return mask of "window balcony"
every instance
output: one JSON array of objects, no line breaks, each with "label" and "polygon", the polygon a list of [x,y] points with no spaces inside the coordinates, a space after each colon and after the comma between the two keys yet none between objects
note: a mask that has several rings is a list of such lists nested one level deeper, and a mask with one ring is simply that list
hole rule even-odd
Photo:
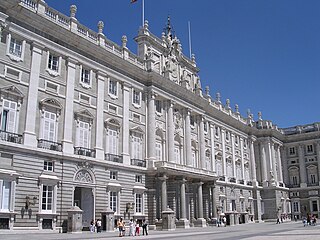
[{"label": "window balcony", "polygon": [[22,142],[22,135],[20,134],[13,133],[0,130],[0,139],[4,141],[15,143],[21,144]]},{"label": "window balcony", "polygon": [[242,179],[240,180],[238,180],[239,185],[240,184],[243,184],[244,186],[244,180]]},{"label": "window balcony", "polygon": [[96,154],[96,151],[94,149],[90,149],[82,147],[74,147],[74,154],[79,155],[90,157],[93,157],[94,158]]},{"label": "window balcony", "polygon": [[38,139],[38,146],[36,147],[40,148],[45,149],[56,151],[57,151],[61,152],[62,150],[62,144],[60,143],[47,140],[43,139]]},{"label": "window balcony", "polygon": [[310,182],[311,183],[307,183],[308,188],[310,186],[318,186],[319,184],[318,183],[314,183]]},{"label": "window balcony", "polygon": [[236,183],[236,179],[234,177],[230,177],[232,178],[229,178],[229,182]]},{"label": "window balcony", "polygon": [[247,185],[250,186],[252,186],[252,181],[247,181]]},{"label": "window balcony", "polygon": [[219,181],[225,181],[225,176],[219,176]]},{"label": "window balcony", "polygon": [[105,160],[108,161],[120,163],[123,163],[123,156],[112,154],[109,153],[105,154]]},{"label": "window balcony", "polygon": [[146,167],[146,161],[145,160],[137,159],[131,159],[131,165],[142,167]]}]

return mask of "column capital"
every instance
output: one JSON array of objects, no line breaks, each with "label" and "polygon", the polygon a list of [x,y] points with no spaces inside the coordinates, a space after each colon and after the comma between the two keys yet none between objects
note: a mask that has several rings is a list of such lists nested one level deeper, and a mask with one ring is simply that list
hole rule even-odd
[{"label": "column capital", "polygon": [[165,181],[169,179],[169,177],[168,176],[164,174],[163,176],[159,176],[158,179],[162,181]]},{"label": "column capital", "polygon": [[77,63],[79,62],[75,59],[71,57],[67,57],[67,66],[70,67],[75,68]]},{"label": "column capital", "polygon": [[99,79],[103,79],[109,76],[108,75],[108,74],[100,70],[96,71],[96,72],[98,79],[101,78]]},{"label": "column capital", "polygon": [[156,91],[152,90],[148,90],[147,92],[146,90],[146,94],[148,98],[149,99],[153,99],[154,100],[158,94],[154,92]]},{"label": "column capital", "polygon": [[45,48],[44,45],[41,44],[35,41],[34,41],[31,43],[32,47],[32,51],[33,51],[39,54],[42,54],[42,52]]},{"label": "column capital", "polygon": [[257,142],[257,137],[256,137],[253,135],[249,135],[248,140],[250,140],[253,144],[256,140]]},{"label": "column capital", "polygon": [[187,108],[183,108],[183,114],[186,115],[191,115],[191,110],[192,112],[191,108],[185,107]]}]

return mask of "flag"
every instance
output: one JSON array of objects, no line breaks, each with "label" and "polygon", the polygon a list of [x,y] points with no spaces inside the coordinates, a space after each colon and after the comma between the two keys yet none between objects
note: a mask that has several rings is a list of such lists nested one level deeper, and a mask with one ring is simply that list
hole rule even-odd
[{"label": "flag", "polygon": [[138,1],[136,0],[130,0],[130,3],[134,3]]}]

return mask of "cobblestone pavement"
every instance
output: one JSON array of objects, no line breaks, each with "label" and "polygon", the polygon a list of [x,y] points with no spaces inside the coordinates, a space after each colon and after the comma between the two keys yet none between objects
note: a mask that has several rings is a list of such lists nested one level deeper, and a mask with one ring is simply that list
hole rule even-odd
[{"label": "cobblestone pavement", "polygon": [[[199,239],[208,240],[212,239],[217,240],[237,240],[241,239],[246,240],[297,240],[305,239],[320,240],[320,226],[311,226],[303,227],[302,222],[288,222],[283,224],[267,223],[258,223],[244,224],[235,226],[221,227],[194,228],[186,229],[178,229],[174,231],[149,231],[149,236],[137,236],[133,237],[125,236],[124,239],[175,239],[192,240]],[[29,240],[65,240],[69,239],[74,240],[90,239],[94,240],[111,239],[119,239],[117,231],[113,232],[92,233],[88,232],[78,233],[55,233],[49,232],[7,231],[2,230],[0,233],[0,240],[18,240],[22,239]]]}]

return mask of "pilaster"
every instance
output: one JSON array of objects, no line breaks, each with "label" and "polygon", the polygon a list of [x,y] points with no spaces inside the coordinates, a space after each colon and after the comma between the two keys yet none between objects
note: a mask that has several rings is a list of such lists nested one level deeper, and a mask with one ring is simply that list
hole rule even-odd
[{"label": "pilaster", "polygon": [[211,165],[212,165],[210,170],[213,170],[211,171],[216,172],[215,154],[215,135],[214,131],[215,127],[214,124],[210,123],[209,126],[210,131],[211,145]]},{"label": "pilaster", "polygon": [[307,176],[305,163],[304,154],[304,145],[302,144],[300,144],[298,148],[299,161],[300,175],[300,187],[307,187]]},{"label": "pilaster", "polygon": [[168,151],[168,160],[169,162],[173,162],[175,161],[174,148],[174,129],[175,131],[174,123],[173,112],[173,108],[174,102],[171,100],[167,100],[167,119],[168,139],[167,143],[168,143],[167,147]]},{"label": "pilaster", "polygon": [[227,173],[226,168],[226,158],[225,143],[225,136],[226,132],[224,128],[222,129],[221,130],[221,135],[222,141],[221,139],[222,145],[222,162],[223,176],[225,177]]},{"label": "pilaster", "polygon": [[185,148],[186,153],[185,155],[186,161],[186,165],[188,166],[192,166],[192,160],[191,143],[191,136],[190,119],[190,109],[186,108],[184,112],[185,118]]},{"label": "pilaster", "polygon": [[130,161],[129,142],[130,137],[129,130],[129,114],[130,98],[130,94],[131,86],[128,84],[124,82],[123,85],[123,115],[122,130],[123,128],[122,135],[122,144],[123,148],[122,150],[123,160],[124,164],[129,165],[130,165]]},{"label": "pilaster", "polygon": [[[156,158],[155,153],[155,148],[156,130],[155,111],[155,99],[156,95],[155,94],[152,90],[148,92],[148,106],[147,113],[148,119],[147,126],[148,124],[147,144],[147,153],[148,161],[149,161],[153,162]],[[154,165],[152,164],[151,164],[152,166]]]},{"label": "pilaster", "polygon": [[201,115],[198,116],[199,128],[199,134],[200,152],[200,168],[205,169],[206,169],[206,162],[205,149],[205,145],[204,124],[204,117]]}]

